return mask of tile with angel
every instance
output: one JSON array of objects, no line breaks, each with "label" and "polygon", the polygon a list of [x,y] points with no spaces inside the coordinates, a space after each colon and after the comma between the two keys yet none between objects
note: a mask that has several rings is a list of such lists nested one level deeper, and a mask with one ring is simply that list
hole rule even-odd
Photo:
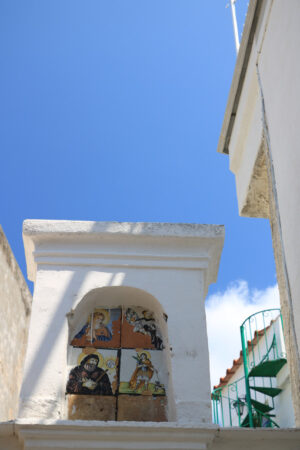
[{"label": "tile with angel", "polygon": [[141,348],[162,350],[164,347],[161,333],[158,325],[152,312],[142,307],[128,307],[124,309],[123,314],[121,336],[122,347],[127,348]]}]

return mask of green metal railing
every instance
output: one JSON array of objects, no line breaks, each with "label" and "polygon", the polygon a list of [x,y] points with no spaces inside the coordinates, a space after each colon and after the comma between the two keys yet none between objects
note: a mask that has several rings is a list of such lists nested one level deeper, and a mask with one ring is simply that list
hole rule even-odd
[{"label": "green metal railing", "polygon": [[283,339],[283,329],[280,309],[276,308],[261,311],[251,315],[240,326],[244,372],[244,376],[228,384],[212,390],[213,416],[214,423],[222,426],[259,427],[279,427],[273,418],[276,414],[271,414],[275,407],[274,399],[282,391],[274,385],[276,376],[286,362],[286,357]]},{"label": "green metal railing", "polygon": [[[213,415],[214,423],[223,426],[241,426],[244,414],[243,407],[245,403],[242,399],[242,391],[245,384],[244,377],[242,377],[234,382],[225,386],[218,388],[213,390],[212,395]],[[225,395],[224,390],[226,393]]]},{"label": "green metal railing", "polygon": [[[265,351],[270,348],[274,335],[276,339],[275,325],[276,319],[280,316],[282,326],[282,318],[279,308],[260,311],[248,317],[242,324],[240,328],[241,332],[242,350],[245,350],[244,364],[247,368],[256,366],[258,364],[267,356]],[[279,350],[276,342],[274,346],[274,355],[272,356],[279,358]],[[267,333],[267,330],[272,326],[272,333]],[[255,346],[258,351],[253,351]],[[267,321],[270,324],[266,325]]]}]

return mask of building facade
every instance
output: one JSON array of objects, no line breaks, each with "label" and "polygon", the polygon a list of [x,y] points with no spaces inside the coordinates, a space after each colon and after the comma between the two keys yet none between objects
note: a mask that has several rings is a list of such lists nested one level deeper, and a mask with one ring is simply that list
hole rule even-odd
[{"label": "building facade", "polygon": [[250,3],[227,105],[219,143],[218,151],[229,155],[230,170],[235,174],[239,212],[241,216],[268,218],[270,221],[284,327],[292,389],[296,426],[300,426],[300,361],[299,357],[300,341],[300,280],[298,272],[298,263],[300,255],[300,243],[298,237],[298,223],[300,215],[299,193],[300,189],[299,171],[300,167],[299,136],[300,90],[300,65],[298,55],[300,40],[299,24],[300,16],[300,3],[296,0],[286,2],[279,0],[254,0]]},{"label": "building facade", "polygon": [[279,309],[268,309],[256,313],[245,319],[240,328],[241,334],[241,349],[239,357],[233,361],[233,366],[227,369],[225,376],[221,378],[219,383],[212,392],[213,412],[214,423],[223,427],[266,428],[293,428],[295,424],[292,402],[291,386],[285,344],[283,334],[282,317]]}]

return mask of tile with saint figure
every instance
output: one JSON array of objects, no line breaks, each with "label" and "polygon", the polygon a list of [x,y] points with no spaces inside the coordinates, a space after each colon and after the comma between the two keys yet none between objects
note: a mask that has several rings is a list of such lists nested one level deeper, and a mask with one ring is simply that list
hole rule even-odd
[{"label": "tile with saint figure", "polygon": [[112,309],[100,308],[95,308],[92,313],[90,313],[84,324],[81,325],[71,341],[71,345],[75,347],[113,348],[120,348],[121,318],[121,309],[117,308]]},{"label": "tile with saint figure", "polygon": [[120,379],[119,394],[137,394],[151,396],[166,396],[166,391],[168,376],[164,358],[164,352],[160,351],[152,350],[137,349],[133,350],[123,349],[121,354]]},{"label": "tile with saint figure", "polygon": [[83,348],[75,348],[69,347],[68,362],[69,373],[66,388],[66,394],[97,395],[113,395],[116,393],[118,385],[118,351],[113,349],[96,349],[91,347]]}]

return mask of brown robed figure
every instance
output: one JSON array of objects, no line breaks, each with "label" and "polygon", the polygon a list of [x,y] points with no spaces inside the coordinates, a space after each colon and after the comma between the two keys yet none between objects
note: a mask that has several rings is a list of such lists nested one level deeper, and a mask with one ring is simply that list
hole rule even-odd
[{"label": "brown robed figure", "polygon": [[107,395],[113,395],[110,381],[106,371],[98,367],[99,359],[98,355],[94,354],[89,354],[81,361],[80,365],[71,370],[67,384],[66,390],[68,394]]}]

